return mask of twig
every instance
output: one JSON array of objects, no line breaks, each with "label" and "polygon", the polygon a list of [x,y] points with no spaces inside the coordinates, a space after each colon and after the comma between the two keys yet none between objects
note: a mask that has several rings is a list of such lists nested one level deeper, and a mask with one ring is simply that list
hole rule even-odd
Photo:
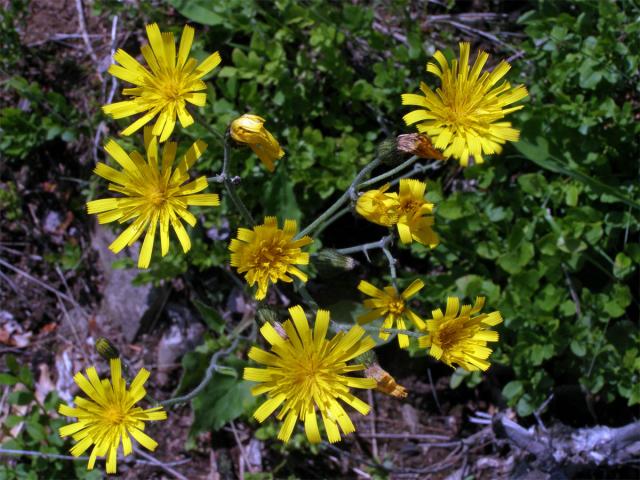
[{"label": "twig", "polygon": [[581,309],[580,300],[576,292],[571,279],[567,268],[563,262],[562,267],[568,287],[569,287],[571,297],[576,307],[576,314],[579,319],[581,316]]},{"label": "twig", "polygon": [[41,280],[34,277],[28,273],[21,270],[6,262],[0,258],[0,266],[7,268],[35,283],[45,289],[70,302],[75,306],[80,307],[74,299],[66,294],[50,286]]},{"label": "twig", "polygon": [[134,452],[139,455],[148,460],[150,464],[157,466],[169,474],[176,478],[180,480],[188,480],[188,478],[181,474],[177,471],[167,464],[160,461],[138,448],[134,448]]},{"label": "twig", "polygon": [[231,430],[237,445],[240,451],[241,456],[247,466],[250,473],[253,473],[254,470],[244,447],[239,437],[234,421],[231,421],[230,424]]},{"label": "twig", "polygon": [[445,445],[454,444],[458,445],[460,441],[453,440],[448,436],[434,434],[430,434],[392,433],[378,433],[358,432],[358,435],[365,438],[371,438],[395,440],[397,439],[406,440],[426,440],[449,441]]},{"label": "twig", "polygon": [[76,7],[78,18],[79,25],[84,43],[88,52],[95,63],[97,67],[96,70],[99,78],[103,82],[103,77],[99,70],[100,63],[94,51],[87,31],[83,8],[82,0],[76,0]]},{"label": "twig", "polygon": [[438,398],[437,391],[434,384],[432,377],[431,369],[427,368],[428,377],[433,397],[440,414],[442,415],[443,411]]},{"label": "twig", "polygon": [[184,403],[196,397],[199,393],[203,391],[211,380],[218,366],[217,364],[218,358],[222,355],[230,354],[236,347],[239,339],[236,337],[227,349],[217,351],[216,353],[212,355],[209,365],[202,380],[199,385],[186,395],[172,398],[159,402],[159,405],[166,407],[180,403]]},{"label": "twig", "polygon": [[[44,458],[63,460],[80,461],[86,461],[90,458],[86,456],[81,456],[75,457],[75,456],[38,452],[40,451],[22,450],[0,448],[0,455],[13,456],[30,456]],[[127,457],[125,457],[121,460],[125,463],[133,463],[145,465],[151,465],[155,464],[154,462]],[[171,466],[182,465],[191,461],[189,459],[182,460],[168,463],[164,465]]]},{"label": "twig", "polygon": [[535,418],[539,426],[542,430],[542,431],[547,432],[547,430],[544,424],[541,419],[541,415],[546,409],[549,404],[553,399],[554,398],[554,394],[552,393],[540,406],[538,409],[533,412]]}]

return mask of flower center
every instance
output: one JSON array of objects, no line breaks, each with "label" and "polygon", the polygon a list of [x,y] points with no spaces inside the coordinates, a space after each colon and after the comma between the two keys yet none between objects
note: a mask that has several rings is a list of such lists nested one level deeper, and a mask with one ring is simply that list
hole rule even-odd
[{"label": "flower center", "polygon": [[407,213],[412,212],[416,210],[420,207],[421,203],[418,201],[410,198],[408,199],[402,200],[400,203],[400,209],[402,213]]},{"label": "flower center", "polygon": [[125,415],[120,406],[111,406],[104,411],[104,416],[105,422],[112,426],[118,426],[122,424],[125,418]]},{"label": "flower center", "polygon": [[438,338],[440,346],[443,350],[454,348],[461,340],[468,336],[467,332],[456,323],[450,321],[443,324],[438,331]]},{"label": "flower center", "polygon": [[254,263],[257,268],[268,270],[281,267],[280,266],[286,259],[286,254],[284,244],[279,241],[263,241],[256,253]]},{"label": "flower center", "polygon": [[394,314],[399,315],[403,313],[405,308],[404,300],[400,297],[397,297],[388,303],[388,308],[389,312]]}]

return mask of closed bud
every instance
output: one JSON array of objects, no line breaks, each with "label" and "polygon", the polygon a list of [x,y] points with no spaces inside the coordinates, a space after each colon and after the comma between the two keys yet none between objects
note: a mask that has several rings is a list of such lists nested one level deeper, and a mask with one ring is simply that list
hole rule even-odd
[{"label": "closed bud", "polygon": [[109,360],[119,358],[120,354],[118,350],[107,338],[103,337],[99,337],[96,342],[95,345],[96,350],[105,360]]},{"label": "closed bud", "polygon": [[377,156],[383,163],[388,164],[395,164],[399,163],[404,159],[405,155],[401,152],[398,151],[397,144],[397,140],[393,138],[387,139],[378,144],[377,151]]},{"label": "closed bud", "polygon": [[278,319],[278,315],[274,309],[267,307],[259,307],[256,313],[256,316],[260,324],[271,323],[276,323]]},{"label": "closed bud", "polygon": [[344,271],[350,271],[354,269],[357,264],[356,260],[351,257],[341,254],[336,249],[324,249],[316,254],[314,264],[318,269],[319,273],[324,276],[334,276]]}]

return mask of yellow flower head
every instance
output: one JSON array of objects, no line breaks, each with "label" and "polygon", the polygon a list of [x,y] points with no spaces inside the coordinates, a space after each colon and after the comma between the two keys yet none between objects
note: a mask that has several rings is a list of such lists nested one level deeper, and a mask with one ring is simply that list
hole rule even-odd
[{"label": "yellow flower head", "polygon": [[206,176],[201,176],[191,182],[184,184],[189,178],[188,171],[208,146],[202,141],[195,142],[184,155],[176,168],[172,170],[177,148],[176,142],[169,142],[164,145],[161,159],[157,138],[151,135],[151,128],[145,128],[145,142],[147,161],[137,152],[127,154],[123,148],[113,140],[108,141],[104,149],[123,169],[119,171],[103,163],[98,163],[94,171],[98,175],[110,181],[109,190],[121,193],[123,197],[94,200],[87,203],[88,214],[98,214],[99,224],[108,223],[116,220],[120,223],[134,220],[116,239],[109,247],[115,254],[136,242],[146,230],[146,234],[141,249],[138,261],[138,268],[148,268],[151,258],[156,231],[159,224],[162,257],[167,254],[169,246],[169,224],[173,228],[185,253],[190,249],[191,243],[187,232],[182,223],[182,219],[192,226],[196,224],[196,217],[188,211],[187,206],[219,206],[219,198],[217,194],[197,194],[208,186]]},{"label": "yellow flower head", "polygon": [[403,116],[407,125],[417,124],[418,131],[428,134],[434,141],[436,148],[443,150],[445,157],[452,156],[459,159],[461,166],[467,166],[470,154],[474,157],[475,162],[483,163],[483,154],[501,153],[501,145],[508,141],[518,141],[519,131],[511,127],[511,122],[498,121],[508,114],[523,108],[522,105],[504,108],[528,96],[526,88],[521,84],[513,88],[507,80],[496,85],[511,67],[507,62],[503,61],[491,72],[481,72],[488,58],[488,53],[480,51],[472,67],[469,65],[470,43],[460,42],[460,61],[453,60],[450,66],[440,50],[433,54],[437,64],[431,62],[427,64],[427,70],[441,79],[441,87],[434,93],[425,83],[421,82],[420,89],[424,95],[410,94],[402,94],[402,104],[422,107]]},{"label": "yellow flower head", "polygon": [[340,429],[345,435],[355,431],[354,425],[339,400],[348,404],[363,415],[369,414],[370,406],[349,392],[349,387],[371,389],[376,388],[376,380],[372,378],[350,377],[348,373],[366,369],[363,364],[347,365],[347,362],[368,351],[376,345],[372,338],[365,336],[364,328],[353,326],[348,332],[340,331],[329,341],[326,337],[329,326],[330,314],[328,310],[318,310],[313,330],[311,330],[305,313],[300,305],[289,309],[291,318],[282,325],[286,338],[277,333],[272,324],[266,323],[261,327],[261,333],[271,346],[271,353],[252,346],[248,356],[253,360],[266,366],[266,368],[244,368],[244,379],[261,383],[252,390],[253,396],[266,393],[268,398],[253,414],[256,419],[261,423],[282,405],[276,418],[284,421],[277,438],[287,443],[299,418],[304,424],[306,435],[310,442],[317,443],[322,441],[317,421],[316,410],[320,413],[329,442],[333,443],[341,440]]},{"label": "yellow flower head", "polygon": [[239,143],[247,144],[259,158],[266,168],[272,173],[275,169],[275,161],[281,158],[285,154],[277,141],[273,136],[264,126],[265,120],[257,115],[249,114],[245,114],[233,121],[230,126],[230,133],[232,138]]},{"label": "yellow flower head", "polygon": [[[357,317],[357,321],[360,325],[367,323],[384,316],[384,321],[378,336],[385,341],[391,335],[382,329],[387,329],[396,328],[405,331],[407,326],[405,321],[412,321],[420,330],[425,327],[424,321],[414,312],[408,307],[408,300],[412,297],[424,287],[424,283],[420,280],[416,279],[401,293],[393,286],[385,286],[384,290],[380,290],[370,283],[363,280],[359,283],[358,288],[361,292],[373,298],[364,300],[363,306],[371,311]],[[409,339],[407,335],[403,334],[398,334],[398,340],[400,348],[407,348],[409,345]]]},{"label": "yellow flower head", "polygon": [[114,61],[119,62],[110,66],[109,73],[118,78],[136,86],[123,89],[123,95],[129,95],[131,99],[102,106],[105,113],[116,119],[123,118],[141,113],[145,114],[120,133],[126,136],[130,135],[159,115],[153,128],[153,134],[160,137],[160,142],[166,141],[173,132],[177,116],[183,128],[193,124],[194,120],[186,108],[186,102],[199,106],[204,106],[206,101],[206,84],[201,80],[204,76],[218,66],[221,60],[219,53],[215,52],[198,65],[196,60],[189,55],[194,36],[194,29],[188,25],[184,27],[177,53],[173,33],[161,33],[156,23],[146,26],[149,43],[141,48],[142,54],[151,70],[146,68],[130,55],[121,49],[114,54]]},{"label": "yellow flower head", "polygon": [[413,240],[433,248],[439,243],[438,235],[433,231],[434,217],[430,215],[433,211],[434,204],[428,202],[424,199],[426,184],[414,179],[401,179],[397,196],[399,218],[396,226],[402,243],[407,244]]},{"label": "yellow flower head", "polygon": [[398,208],[397,195],[386,193],[391,184],[386,184],[378,189],[370,190],[363,193],[359,196],[356,205],[356,209],[357,213],[369,221],[376,224],[389,227],[397,223],[398,219],[397,206]]},{"label": "yellow flower head", "polygon": [[69,417],[77,417],[78,421],[60,428],[59,432],[61,437],[71,436],[77,443],[69,450],[73,456],[80,456],[93,445],[88,464],[88,470],[93,470],[97,456],[107,456],[106,473],[116,473],[117,452],[121,442],[124,456],[132,454],[132,445],[131,436],[144,447],[152,451],[157,447],[157,442],[144,433],[145,421],[164,420],[168,417],[162,406],[144,410],[134,405],[146,396],[144,385],[149,376],[149,372],[142,368],[131,383],[128,390],[121,374],[121,362],[119,358],[110,360],[111,374],[111,382],[107,379],[100,379],[95,368],[91,367],[86,370],[86,377],[79,371],[74,377],[74,381],[89,398],[75,397],[76,408],[63,404],[59,406],[59,413]]},{"label": "yellow flower head", "polygon": [[286,282],[294,281],[289,275],[294,275],[305,283],[308,276],[294,265],[307,265],[309,261],[309,253],[301,252],[301,247],[311,244],[313,240],[308,235],[294,241],[298,229],[296,220],[285,220],[283,229],[278,228],[277,218],[273,217],[265,217],[263,225],[256,225],[253,229],[238,228],[237,239],[232,239],[229,248],[231,252],[231,265],[237,268],[239,274],[245,273],[245,278],[250,286],[259,285],[254,298],[261,300],[265,298],[269,283],[275,283],[279,280]]},{"label": "yellow flower head", "polygon": [[426,327],[427,335],[419,338],[419,347],[424,348],[430,348],[430,355],[452,367],[457,365],[469,371],[487,370],[490,364],[487,360],[493,351],[487,346],[487,342],[496,342],[500,338],[498,333],[487,328],[502,323],[502,318],[498,310],[488,314],[479,314],[484,305],[485,297],[478,297],[473,306],[467,305],[460,306],[458,298],[448,297],[444,316],[440,308],[432,312],[433,318],[426,321]]}]

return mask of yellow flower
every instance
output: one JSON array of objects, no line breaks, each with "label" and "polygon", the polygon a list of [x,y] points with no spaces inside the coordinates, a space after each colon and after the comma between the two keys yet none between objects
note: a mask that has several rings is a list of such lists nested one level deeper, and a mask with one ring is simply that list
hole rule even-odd
[{"label": "yellow flower", "polygon": [[270,343],[272,353],[253,346],[248,355],[253,361],[266,365],[266,368],[244,368],[244,379],[261,383],[252,390],[253,395],[267,394],[268,399],[254,412],[254,417],[261,423],[283,404],[276,418],[284,421],[278,435],[279,439],[285,442],[289,440],[298,419],[304,423],[306,435],[310,442],[317,443],[322,441],[317,421],[316,410],[320,413],[329,442],[333,443],[341,440],[340,429],[345,435],[355,431],[354,425],[339,400],[348,404],[363,415],[369,414],[370,406],[349,392],[349,387],[371,389],[376,387],[376,380],[372,378],[350,377],[348,373],[366,369],[363,364],[347,365],[347,362],[368,351],[376,345],[372,338],[365,336],[365,330],[358,326],[353,326],[348,332],[340,331],[329,341],[326,337],[329,326],[330,314],[328,310],[318,310],[313,330],[311,330],[305,313],[300,305],[289,309],[291,318],[282,325],[286,338],[277,333],[272,324],[266,323],[261,327],[261,334]]},{"label": "yellow flower", "polygon": [[285,154],[277,141],[273,136],[264,126],[265,120],[257,115],[249,114],[245,114],[231,122],[230,133],[232,138],[239,143],[247,144],[259,158],[266,168],[272,173],[275,169],[275,161],[281,158]]},{"label": "yellow flower", "polygon": [[369,221],[376,224],[389,227],[397,223],[398,219],[397,206],[398,208],[397,195],[386,193],[391,184],[386,184],[378,189],[370,190],[363,193],[359,196],[356,205],[356,209],[357,213]]},{"label": "yellow flower", "polygon": [[121,374],[121,362],[119,358],[110,360],[111,374],[111,382],[107,379],[100,379],[94,366],[86,369],[86,377],[79,371],[74,377],[74,381],[89,398],[75,397],[76,408],[63,404],[59,405],[59,413],[68,417],[77,417],[78,421],[60,428],[59,432],[61,437],[71,436],[77,443],[69,450],[73,456],[80,456],[94,444],[88,463],[88,470],[93,470],[97,456],[106,456],[106,473],[116,473],[117,452],[121,442],[124,456],[132,454],[132,445],[131,436],[144,447],[152,451],[157,447],[157,442],[144,433],[145,421],[164,420],[168,417],[162,406],[144,410],[134,405],[146,396],[144,385],[150,374],[147,370],[141,369],[131,383],[128,390]]},{"label": "yellow flower", "polygon": [[434,217],[430,215],[433,211],[434,204],[428,202],[424,199],[426,184],[414,179],[401,179],[399,189],[397,196],[399,218],[396,225],[402,243],[407,244],[413,240],[433,248],[439,243],[438,235],[431,229],[434,223]]},{"label": "yellow flower", "polygon": [[[380,290],[370,283],[364,280],[359,283],[358,290],[373,298],[364,300],[363,306],[371,311],[357,317],[357,322],[360,324],[368,323],[378,318],[383,317],[385,318],[378,336],[385,341],[391,335],[382,329],[387,329],[396,328],[402,330],[406,330],[406,325],[405,321],[412,321],[420,330],[425,327],[424,321],[414,312],[409,307],[407,301],[424,287],[424,283],[420,280],[416,279],[401,293],[393,286],[389,285]],[[409,345],[409,337],[405,334],[398,334],[398,340],[400,348],[407,348]]]},{"label": "yellow flower", "polygon": [[426,327],[427,335],[419,338],[419,347],[424,348],[430,348],[430,354],[437,359],[442,361],[451,367],[455,364],[469,371],[487,370],[490,364],[487,360],[493,351],[487,346],[487,342],[496,342],[500,338],[498,333],[487,328],[500,324],[503,320],[498,310],[488,314],[479,314],[484,305],[485,297],[478,297],[473,306],[467,305],[460,306],[458,298],[448,297],[444,316],[440,308],[432,312],[433,318],[426,321]]},{"label": "yellow flower", "polygon": [[218,66],[221,60],[219,53],[215,52],[198,65],[196,60],[189,55],[194,36],[194,29],[188,25],[184,27],[177,54],[173,33],[161,33],[156,23],[146,26],[147,35],[150,43],[140,48],[150,70],[146,68],[130,55],[119,48],[113,59],[121,65],[112,64],[109,69],[109,73],[118,78],[136,86],[123,89],[123,95],[129,95],[131,99],[102,106],[105,113],[116,119],[128,117],[140,113],[146,112],[120,134],[127,136],[132,134],[150,121],[157,115],[159,116],[153,128],[153,134],[160,137],[160,142],[166,141],[173,132],[177,116],[183,128],[193,124],[194,120],[186,108],[186,102],[199,106],[204,106],[206,102],[206,84],[201,80],[204,76]]},{"label": "yellow flower", "polygon": [[121,193],[125,197],[94,200],[87,203],[87,209],[89,214],[98,214],[98,220],[100,224],[112,222],[116,220],[120,223],[135,219],[115,240],[109,247],[115,254],[136,242],[146,230],[138,261],[138,268],[148,268],[151,258],[156,231],[159,224],[162,257],[167,254],[169,246],[169,224],[173,228],[185,253],[191,248],[191,242],[181,220],[194,227],[197,218],[187,210],[187,206],[219,206],[219,198],[217,194],[197,194],[207,187],[207,179],[203,175],[183,185],[189,178],[188,171],[208,146],[202,141],[195,142],[184,155],[176,168],[172,170],[177,147],[176,143],[170,141],[164,146],[162,158],[160,159],[157,137],[151,136],[151,127],[145,130],[145,142],[147,161],[137,152],[127,154],[123,148],[113,140],[106,142],[105,151],[124,169],[120,171],[99,162],[94,171],[98,175],[110,181],[109,190]]},{"label": "yellow flower", "polygon": [[269,284],[279,281],[292,282],[291,274],[303,281],[307,282],[307,275],[294,265],[307,265],[309,261],[309,254],[301,251],[301,247],[311,244],[313,240],[308,235],[294,241],[298,229],[296,220],[285,220],[283,229],[279,229],[276,217],[265,217],[264,224],[256,226],[252,229],[238,228],[237,239],[232,239],[229,248],[231,252],[231,265],[237,268],[239,274],[245,273],[245,278],[250,286],[259,285],[254,298],[261,300],[265,298]]},{"label": "yellow flower", "polygon": [[472,68],[469,64],[470,43],[460,42],[460,61],[453,60],[450,67],[442,52],[438,51],[433,55],[438,64],[429,62],[426,70],[441,79],[441,87],[434,93],[425,83],[421,82],[420,88],[424,96],[415,94],[402,94],[402,104],[423,107],[404,116],[404,120],[407,125],[417,124],[418,131],[428,134],[434,141],[436,148],[443,150],[445,157],[452,156],[460,160],[461,166],[467,166],[470,154],[476,163],[483,163],[483,154],[501,153],[501,145],[508,141],[518,141],[519,131],[511,127],[511,122],[498,121],[508,114],[523,108],[522,105],[504,108],[528,96],[526,88],[522,85],[512,87],[506,80],[496,86],[501,78],[505,76],[511,67],[507,62],[503,61],[491,72],[481,72],[488,58],[488,53],[480,51]]}]

